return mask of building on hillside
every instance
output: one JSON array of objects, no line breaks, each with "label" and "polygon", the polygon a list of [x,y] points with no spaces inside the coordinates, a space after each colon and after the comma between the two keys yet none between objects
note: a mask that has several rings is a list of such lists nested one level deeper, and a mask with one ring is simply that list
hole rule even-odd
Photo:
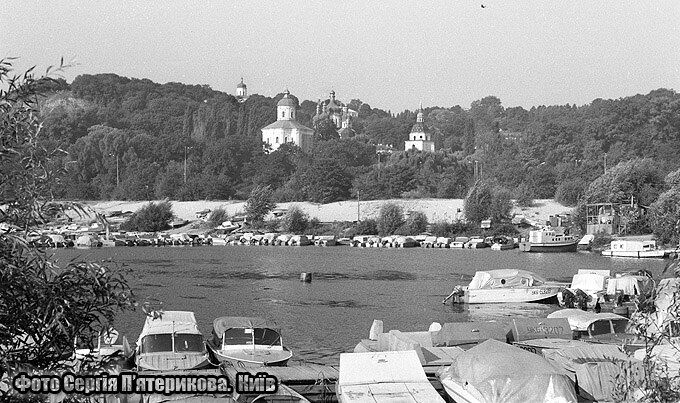
[{"label": "building on hillside", "polygon": [[354,133],[352,129],[352,120],[358,117],[358,112],[350,108],[346,105],[336,99],[335,92],[331,90],[329,99],[323,101],[318,100],[316,114],[314,117],[314,122],[324,117],[327,117],[333,121],[340,134],[341,138],[353,137]]},{"label": "building on hillside", "polygon": [[248,97],[247,88],[246,84],[244,84],[243,79],[241,77],[241,81],[238,85],[237,83],[236,97],[239,102],[244,102],[246,101]]},{"label": "building on hillside", "polygon": [[313,139],[313,129],[307,127],[296,121],[296,115],[297,105],[294,99],[290,97],[290,93],[287,89],[282,97],[277,104],[277,121],[261,129],[262,133],[262,140],[270,151],[276,151],[283,143],[292,143],[297,145],[305,151],[310,151]]},{"label": "building on hillside", "polygon": [[405,143],[405,150],[418,150],[426,152],[435,152],[435,146],[431,138],[431,134],[424,122],[424,111],[421,103],[417,116],[416,122],[413,126],[408,139]]}]

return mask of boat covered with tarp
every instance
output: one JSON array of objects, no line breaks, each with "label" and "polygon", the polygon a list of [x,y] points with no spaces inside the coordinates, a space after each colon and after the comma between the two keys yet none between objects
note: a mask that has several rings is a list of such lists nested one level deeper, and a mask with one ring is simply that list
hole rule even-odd
[{"label": "boat covered with tarp", "polygon": [[230,317],[226,316],[218,318],[213,321],[213,334],[209,346],[219,361],[238,362],[263,365],[285,365],[292,356],[292,352],[283,345],[280,329],[276,323],[259,317]]},{"label": "boat covered with tarp", "polygon": [[401,351],[370,352],[360,353],[340,353],[340,367],[336,390],[337,398],[340,403],[358,402],[367,403],[383,402],[422,403],[432,403],[445,402],[429,381],[424,371],[417,353],[413,350]]},{"label": "boat covered with tarp", "polygon": [[621,351],[617,346],[604,344],[594,344],[576,340],[552,339],[535,339],[514,343],[519,347],[536,353],[542,356],[556,367],[566,370],[568,376],[577,384],[577,392],[580,397],[589,401],[614,401],[614,394],[616,387],[616,380],[623,367],[630,368],[630,376],[637,376],[643,372],[642,362]]},{"label": "boat covered with tarp", "polygon": [[488,340],[454,357],[452,366],[444,369],[440,374],[441,383],[449,396],[456,402],[498,402],[509,403],[540,402],[577,402],[574,383],[563,370],[557,369],[542,357],[509,344],[494,340]]},{"label": "boat covered with tarp", "polygon": [[147,316],[143,329],[138,338],[135,362],[139,370],[172,371],[204,368],[210,365],[204,339],[198,328],[194,313],[189,311],[155,311],[152,316]]}]

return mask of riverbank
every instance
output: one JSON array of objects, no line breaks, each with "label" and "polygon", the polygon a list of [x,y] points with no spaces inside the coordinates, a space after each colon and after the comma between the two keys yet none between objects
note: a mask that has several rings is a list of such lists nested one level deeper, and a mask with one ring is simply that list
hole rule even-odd
[{"label": "riverbank", "polygon": [[[393,203],[401,206],[404,212],[421,211],[427,215],[429,222],[433,223],[439,221],[454,221],[463,217],[464,199],[392,199],[386,200],[356,201],[358,200],[343,201],[326,204],[319,204],[307,202],[277,203],[277,210],[285,210],[293,206],[297,206],[312,218],[316,218],[322,222],[331,222],[354,221],[358,219],[377,218],[382,205],[386,203]],[[245,201],[171,201],[173,212],[178,219],[192,221],[197,219],[197,212],[222,208],[230,215],[239,215],[245,212]],[[533,207],[514,207],[512,213],[524,215],[527,220],[533,222],[544,223],[552,215],[571,213],[571,208],[562,205],[551,199],[535,200]],[[125,212],[134,212],[146,205],[149,201],[96,201],[87,203],[94,211],[107,215],[114,211]]]}]

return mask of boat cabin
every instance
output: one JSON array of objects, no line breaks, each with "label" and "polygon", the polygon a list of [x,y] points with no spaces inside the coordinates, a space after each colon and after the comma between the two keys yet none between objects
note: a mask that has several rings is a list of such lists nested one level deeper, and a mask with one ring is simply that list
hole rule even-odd
[{"label": "boat cabin", "polygon": [[193,312],[183,311],[164,311],[153,317],[147,317],[142,331],[137,342],[137,364],[141,369],[154,370],[174,370],[199,368],[208,364],[207,357],[207,352],[204,341],[203,336],[198,329],[196,320]]},{"label": "boat cabin", "polygon": [[530,231],[529,236],[529,241],[531,244],[535,244],[556,243],[573,241],[574,237],[571,235],[566,235],[563,227],[549,227],[539,230],[534,230]]},{"label": "boat cabin", "polygon": [[480,271],[476,272],[468,287],[469,290],[478,289],[508,288],[519,287],[523,288],[544,285],[546,280],[530,272],[524,270],[506,269],[497,269],[499,270]]},{"label": "boat cabin", "polygon": [[636,252],[641,251],[652,251],[657,249],[656,240],[646,240],[642,241],[638,240],[612,240],[609,248],[613,251],[632,251]]},{"label": "boat cabin", "polygon": [[575,309],[564,309],[549,314],[547,318],[566,318],[571,328],[580,339],[585,340],[591,339],[596,340],[605,340],[614,336],[624,336],[628,334],[629,322],[628,318],[612,313],[597,313]]},{"label": "boat cabin", "polygon": [[264,320],[266,319],[255,317],[222,317],[216,319],[213,323],[213,345],[222,350],[238,349],[251,348],[249,349],[259,348],[283,350],[283,346],[280,331],[275,323]]}]

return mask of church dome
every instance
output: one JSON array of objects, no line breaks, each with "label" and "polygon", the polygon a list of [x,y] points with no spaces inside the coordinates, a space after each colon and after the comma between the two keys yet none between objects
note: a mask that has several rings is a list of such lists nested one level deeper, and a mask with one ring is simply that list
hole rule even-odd
[{"label": "church dome", "polygon": [[296,107],[295,101],[290,97],[289,98],[290,92],[286,90],[283,97],[278,101],[277,106],[285,106]]}]

